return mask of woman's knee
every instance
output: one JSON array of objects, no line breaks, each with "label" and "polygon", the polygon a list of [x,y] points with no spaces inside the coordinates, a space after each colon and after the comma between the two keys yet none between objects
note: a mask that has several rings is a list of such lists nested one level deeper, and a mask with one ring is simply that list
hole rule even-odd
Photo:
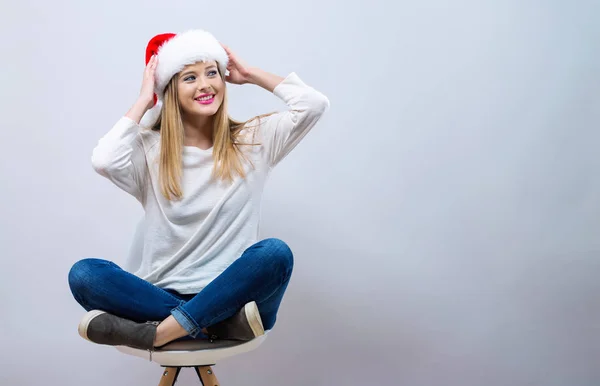
[{"label": "woman's knee", "polygon": [[82,289],[88,287],[93,280],[97,279],[99,274],[98,270],[106,261],[94,258],[85,258],[75,263],[71,268],[68,275],[69,286],[73,292],[77,292]]},{"label": "woman's knee", "polygon": [[281,269],[286,273],[291,274],[293,267],[294,260],[293,253],[291,249],[288,244],[281,240],[276,238],[271,238],[263,240],[264,246],[267,249],[269,257],[273,265]]}]

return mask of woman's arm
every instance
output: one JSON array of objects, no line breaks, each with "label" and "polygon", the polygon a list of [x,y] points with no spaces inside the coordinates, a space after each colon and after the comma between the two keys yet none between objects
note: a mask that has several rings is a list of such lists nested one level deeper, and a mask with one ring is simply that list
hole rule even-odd
[{"label": "woman's arm", "polygon": [[273,92],[276,86],[280,84],[284,79],[283,77],[269,73],[258,68],[250,68],[248,78],[248,83],[256,85],[261,87],[269,92]]},{"label": "woman's arm", "polygon": [[138,99],[128,111],[125,116],[127,117],[136,123],[139,124],[141,120],[144,115],[150,108],[153,102],[151,98],[149,102],[148,100],[142,98],[138,98]]},{"label": "woman's arm", "polygon": [[120,188],[136,197],[138,200],[142,201],[147,171],[144,148],[140,132],[139,122],[153,102],[154,74],[157,59],[153,57],[145,68],[142,87],[139,98],[122,118],[98,142],[92,153],[92,166],[99,174],[107,178]]},{"label": "woman's arm", "polygon": [[329,107],[329,101],[327,97],[318,91],[304,83],[294,72],[284,78],[253,67],[249,67],[233,54],[230,49],[224,46],[229,58],[228,68],[229,74],[226,79],[229,83],[238,84],[255,84],[271,92],[280,99],[288,106],[288,110],[261,118],[257,132],[269,167],[273,167],[295,148],[296,146],[314,126]]},{"label": "woman's arm", "polygon": [[135,121],[128,117],[124,116],[116,122],[114,126],[99,140],[93,150],[91,160],[92,166],[97,173],[107,178],[118,187],[137,198],[142,203],[144,190],[147,171],[144,148],[140,134],[140,128]]}]

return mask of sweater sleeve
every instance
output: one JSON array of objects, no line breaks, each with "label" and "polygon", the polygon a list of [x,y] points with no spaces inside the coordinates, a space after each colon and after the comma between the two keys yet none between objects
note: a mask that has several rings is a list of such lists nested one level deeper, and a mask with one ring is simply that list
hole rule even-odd
[{"label": "sweater sleeve", "polygon": [[273,94],[287,104],[289,110],[274,114],[262,119],[259,130],[259,135],[269,167],[273,167],[292,151],[318,121],[329,108],[329,101],[326,96],[304,83],[295,73],[291,73],[273,90]]},{"label": "sweater sleeve", "polygon": [[112,181],[118,187],[134,196],[139,201],[143,203],[143,199],[147,172],[147,166],[144,149],[141,138],[139,126],[132,120],[127,117],[122,117],[113,127],[110,131],[101,138],[94,149],[92,155],[92,165],[96,172]]}]

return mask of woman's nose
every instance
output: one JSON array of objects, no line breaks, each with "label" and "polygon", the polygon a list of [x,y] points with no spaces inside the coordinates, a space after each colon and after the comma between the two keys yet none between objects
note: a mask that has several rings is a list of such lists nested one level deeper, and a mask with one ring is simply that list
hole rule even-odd
[{"label": "woman's nose", "polygon": [[207,89],[210,89],[210,86],[208,82],[204,77],[200,77],[198,80],[198,90],[203,91]]}]

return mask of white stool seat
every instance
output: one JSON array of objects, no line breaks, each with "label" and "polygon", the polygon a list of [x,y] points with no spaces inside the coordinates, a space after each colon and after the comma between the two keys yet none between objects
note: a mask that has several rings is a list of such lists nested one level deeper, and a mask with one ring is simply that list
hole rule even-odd
[{"label": "white stool seat", "polygon": [[194,341],[181,341],[168,344],[150,354],[149,351],[123,346],[116,346],[117,350],[123,353],[146,359],[166,367],[187,367],[208,366],[216,364],[220,360],[236,355],[252,351],[257,348],[265,341],[268,333],[246,342],[234,342],[230,341],[219,344],[218,343],[212,344],[207,341],[198,340]]}]

